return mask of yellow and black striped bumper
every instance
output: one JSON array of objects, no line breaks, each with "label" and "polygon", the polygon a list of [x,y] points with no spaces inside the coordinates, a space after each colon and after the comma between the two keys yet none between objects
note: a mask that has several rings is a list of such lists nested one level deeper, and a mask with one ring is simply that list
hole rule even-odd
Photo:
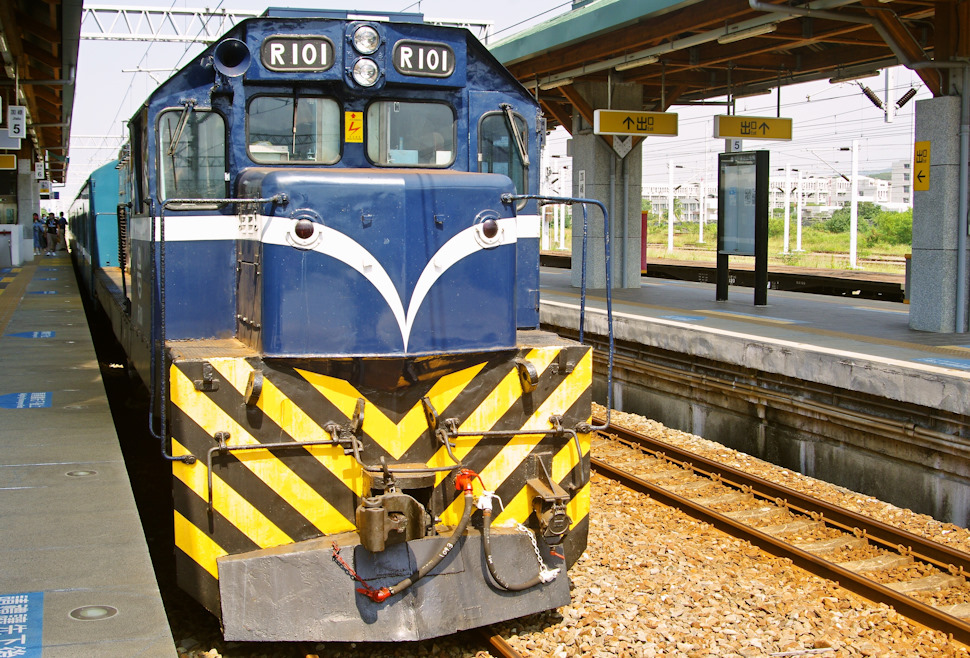
[{"label": "yellow and black striped bumper", "polygon": [[[565,429],[590,421],[592,354],[586,346],[553,342],[506,352],[416,359],[274,360],[222,356],[175,358],[169,372],[172,454],[196,456],[195,463],[173,463],[175,538],[179,584],[215,613],[220,614],[219,559],[355,530],[355,511],[362,497],[371,495],[372,478],[359,463],[450,467],[455,462],[430,429],[422,399],[426,397],[440,419],[454,419],[461,436],[453,439],[453,454],[465,468],[478,472],[485,487],[496,492],[505,505],[494,526],[513,520],[535,528],[534,492],[527,482],[545,470],[570,496],[567,509],[572,524],[563,546],[569,564],[585,550],[589,509],[589,435],[580,433],[578,440],[554,431],[549,418],[559,416]],[[452,473],[440,472],[426,495],[431,513],[445,525],[455,525],[462,512]],[[360,462],[344,445],[300,445],[331,442],[331,424],[347,427],[360,407],[363,411],[358,432]],[[524,386],[515,360],[526,360],[537,377],[533,386]],[[502,437],[463,434],[495,430],[507,432]],[[541,434],[512,434],[518,430],[546,430]],[[274,447],[251,449],[242,447],[268,444]]]}]

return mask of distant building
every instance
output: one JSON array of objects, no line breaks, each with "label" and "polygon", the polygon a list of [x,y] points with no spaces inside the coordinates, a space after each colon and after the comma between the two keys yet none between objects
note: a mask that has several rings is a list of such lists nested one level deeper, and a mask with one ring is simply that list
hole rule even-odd
[{"label": "distant building", "polygon": [[902,204],[912,207],[913,203],[912,198],[912,166],[910,161],[906,160],[900,160],[894,162],[892,166],[891,189],[891,198],[890,200],[892,204]]}]

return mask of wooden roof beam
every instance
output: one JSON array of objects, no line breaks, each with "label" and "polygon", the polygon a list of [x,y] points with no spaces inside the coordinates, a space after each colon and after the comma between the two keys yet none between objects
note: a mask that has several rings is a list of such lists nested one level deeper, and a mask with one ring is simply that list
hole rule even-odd
[{"label": "wooden roof beam", "polygon": [[16,18],[23,31],[33,34],[43,41],[50,43],[59,43],[62,38],[61,33],[56,29],[20,11],[15,11]]},{"label": "wooden roof beam", "polygon": [[57,71],[60,69],[62,64],[60,58],[49,51],[31,42],[24,40],[22,43],[24,54],[29,57]]},{"label": "wooden roof beam", "polygon": [[546,100],[540,99],[540,103],[544,111],[555,119],[571,135],[573,130],[571,113],[562,104]]},{"label": "wooden roof beam", "polygon": [[[594,111],[592,107],[579,93],[572,85],[567,85],[559,88],[561,92],[570,102],[583,119],[591,126],[594,124]],[[612,149],[613,146],[613,135],[602,135],[601,137],[605,140]]]},{"label": "wooden roof beam", "polygon": [[[883,6],[876,0],[862,0],[862,5],[866,7],[868,12],[888,33],[912,64],[929,60],[922,48],[896,14],[885,10]],[[935,98],[945,93],[943,86],[943,78],[939,69],[924,68],[916,69],[917,73],[933,94]]]}]

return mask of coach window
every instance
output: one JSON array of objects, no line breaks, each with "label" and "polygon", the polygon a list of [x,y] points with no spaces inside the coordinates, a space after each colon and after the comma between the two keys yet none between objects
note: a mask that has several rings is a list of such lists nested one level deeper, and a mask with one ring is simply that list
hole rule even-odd
[{"label": "coach window", "polygon": [[[496,112],[483,115],[479,127],[479,172],[503,174],[511,178],[518,194],[528,194],[528,182],[527,169],[509,125],[509,120],[505,113]],[[528,144],[526,123],[522,117],[512,113],[519,135],[521,144]]]},{"label": "coach window", "polygon": [[328,98],[300,96],[256,96],[249,104],[247,131],[249,155],[254,162],[262,164],[289,162],[323,164],[334,164],[340,159],[340,114],[337,102]]},{"label": "coach window", "polygon": [[376,101],[368,105],[365,124],[368,159],[378,165],[390,166],[449,167],[455,160],[455,113],[449,105],[433,102],[389,101]]},{"label": "coach window", "polygon": [[197,199],[221,199],[227,195],[226,168],[226,135],[224,119],[215,112],[200,110],[188,107],[164,111],[159,118],[159,147],[160,199],[188,198]]}]

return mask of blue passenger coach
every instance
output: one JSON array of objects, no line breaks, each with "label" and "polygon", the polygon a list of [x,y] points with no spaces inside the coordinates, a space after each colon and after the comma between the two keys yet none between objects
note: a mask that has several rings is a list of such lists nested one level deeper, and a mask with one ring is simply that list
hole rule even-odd
[{"label": "blue passenger coach", "polygon": [[155,401],[152,422],[171,467],[178,583],[221,619],[227,640],[380,641],[429,638],[561,606],[570,600],[565,568],[585,550],[589,511],[589,432],[592,361],[590,349],[538,330],[538,210],[534,199],[545,127],[536,101],[467,30],[425,23],[421,16],[273,9],[236,26],[157,89],[129,122],[130,143],[120,164],[122,267],[101,267],[95,290],[135,368],[149,385]]},{"label": "blue passenger coach", "polygon": [[93,291],[93,274],[96,269],[104,267],[119,267],[119,248],[117,214],[119,202],[119,177],[116,160],[100,167],[90,174],[71,206],[68,215],[71,249],[78,264],[78,269],[85,287],[89,292]]}]

